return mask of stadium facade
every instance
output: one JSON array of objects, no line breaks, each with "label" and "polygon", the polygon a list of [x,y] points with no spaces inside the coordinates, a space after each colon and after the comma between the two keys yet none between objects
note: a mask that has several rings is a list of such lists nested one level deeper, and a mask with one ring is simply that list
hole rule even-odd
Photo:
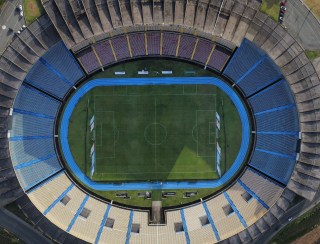
[{"label": "stadium facade", "polygon": [[[228,243],[244,243],[252,241],[267,230],[283,216],[297,194],[312,201],[320,184],[318,111],[319,77],[300,44],[281,26],[259,11],[260,1],[221,0],[207,1],[113,1],[91,0],[84,1],[42,0],[46,13],[30,25],[14,39],[1,56],[0,77],[1,154],[0,191],[2,205],[15,200],[38,229],[57,242],[126,243],[209,243],[222,241]],[[151,211],[124,206],[98,198],[79,184],[69,173],[58,150],[58,119],[65,101],[87,77],[119,62],[145,57],[169,58],[191,62],[213,71],[232,82],[232,87],[240,92],[252,110],[252,118],[255,130],[251,133],[254,138],[253,149],[243,172],[218,194],[190,205],[168,210],[158,219]]]}]

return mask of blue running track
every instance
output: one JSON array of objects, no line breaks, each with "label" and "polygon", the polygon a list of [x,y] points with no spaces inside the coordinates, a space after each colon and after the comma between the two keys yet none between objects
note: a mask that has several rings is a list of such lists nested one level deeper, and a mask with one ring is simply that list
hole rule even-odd
[{"label": "blue running track", "polygon": [[[228,182],[239,169],[244,161],[249,146],[250,136],[250,130],[249,121],[246,110],[240,98],[233,90],[233,89],[224,82],[217,78],[213,77],[177,77],[173,78],[121,78],[99,79],[93,80],[85,84],[77,90],[70,100],[65,109],[60,126],[60,141],[65,160],[69,167],[81,182],[83,184],[95,190],[103,191],[112,190],[140,190],[163,189],[187,189],[216,188]],[[190,182],[185,181],[149,182],[123,182],[122,184],[114,183],[94,182],[82,172],[76,163],[72,155],[68,142],[68,130],[70,118],[75,107],[79,101],[87,92],[96,87],[101,86],[126,86],[159,85],[180,85],[184,84],[189,85],[193,84],[206,85],[211,85],[216,86],[222,90],[227,94],[238,110],[242,125],[242,139],[240,149],[235,161],[231,167],[220,179],[212,180],[202,180]]]}]

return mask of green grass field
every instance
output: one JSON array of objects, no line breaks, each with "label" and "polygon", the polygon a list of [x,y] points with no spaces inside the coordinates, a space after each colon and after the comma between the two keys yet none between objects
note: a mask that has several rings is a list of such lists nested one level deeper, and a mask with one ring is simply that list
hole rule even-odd
[{"label": "green grass field", "polygon": [[317,58],[320,57],[320,50],[306,50],[305,53],[308,58],[312,61]]},{"label": "green grass field", "polygon": [[[97,181],[158,180],[216,179],[217,175],[215,170],[216,126],[215,118],[216,114],[216,87],[210,86],[183,85],[173,86],[133,86],[96,88],[90,91],[91,103],[94,107],[95,129],[90,135],[90,139],[94,136],[95,140],[88,143],[90,147],[94,142],[96,154],[96,163],[95,172],[91,179]],[[89,174],[91,169],[87,168]]]},{"label": "green grass field", "polygon": [[[94,97],[98,98],[100,110],[96,123],[101,124],[105,129],[101,130],[97,127],[95,140],[105,140],[104,146],[97,150],[97,154],[109,156],[113,153],[122,161],[121,165],[111,165],[110,162],[118,163],[117,158],[102,163],[96,166],[95,180],[136,180],[150,178],[151,174],[145,175],[137,172],[135,163],[146,172],[153,172],[152,179],[182,179],[215,178],[217,173],[211,172],[200,173],[205,170],[215,171],[215,145],[210,147],[210,158],[202,157],[196,157],[196,143],[192,135],[192,129],[195,123],[196,117],[195,111],[203,106],[208,109],[217,111],[221,117],[221,128],[217,140],[222,150],[221,169],[223,173],[232,165],[238,153],[241,140],[241,126],[239,116],[233,104],[225,94],[215,87],[197,86],[193,85],[181,86],[155,87],[157,86],[131,87],[116,87],[97,89],[91,94],[87,93],[78,103],[71,117],[69,128],[69,145],[74,158],[81,169],[89,174],[90,170],[90,161],[86,163],[90,148],[92,135],[87,136],[86,144],[87,116],[88,99],[94,102]],[[198,66],[178,61],[168,60],[145,59],[136,61],[123,63],[112,67],[89,78],[88,80],[99,78],[115,78],[114,72],[119,71],[127,72],[123,77],[160,77],[159,72],[163,70],[173,70],[171,77],[210,76],[215,76],[215,74]],[[151,201],[136,197],[137,193],[142,191],[126,191],[132,197],[128,199],[116,198],[115,194],[124,191],[94,191],[100,196],[126,204],[144,207],[151,207]],[[206,196],[219,189],[196,189],[198,195],[191,198],[182,198],[182,194],[187,190],[175,190],[178,196],[161,200],[164,206],[172,206],[190,202]],[[152,145],[146,141],[144,132],[148,124],[153,128],[146,134],[151,142],[158,141],[162,129],[152,125],[155,120],[155,111],[158,122],[165,125],[167,136],[173,136],[178,133],[183,140],[172,139],[168,145],[168,138],[160,145]],[[141,131],[139,133],[131,127],[133,117],[137,120],[137,115],[143,116],[144,124],[134,126]],[[149,70],[149,75],[145,76],[137,75],[137,71],[142,69]],[[110,118],[113,110],[117,129],[112,131],[113,122]],[[118,172],[128,171],[136,174],[122,175]],[[210,116],[203,114],[203,121],[210,120]],[[209,136],[209,132],[206,128],[202,139]],[[202,167],[201,171],[193,165],[194,162]],[[204,153],[207,153],[206,147],[201,147]],[[184,160],[188,160],[189,164],[186,168]],[[198,170],[190,174],[190,168]],[[161,152],[170,152],[170,156],[164,153],[158,154]],[[104,131],[102,138],[97,135]],[[123,113],[118,113],[117,105]],[[131,139],[136,136],[135,144]],[[108,175],[108,171],[117,173]],[[134,150],[138,146],[141,151]],[[167,171],[161,171],[163,166]],[[179,173],[182,167],[184,173]],[[121,115],[124,119],[116,118]],[[187,122],[183,118],[190,118]],[[164,104],[169,109],[164,109]],[[120,149],[124,152],[122,156]],[[179,107],[184,110],[179,111]],[[131,151],[126,151],[127,147]]]},{"label": "green grass field", "polygon": [[278,20],[280,9],[280,0],[262,0],[261,6],[260,7],[260,11],[270,16],[274,21],[278,22]]},{"label": "green grass field", "polygon": [[[203,85],[172,85],[168,86],[137,86],[107,87],[95,88],[85,95],[76,107],[70,121],[69,142],[73,155],[80,168],[90,177],[91,166],[90,151],[93,142],[95,146],[96,156],[95,173],[91,178],[95,181],[161,180],[216,179],[216,144],[217,140],[222,150],[222,172],[226,171],[232,164],[239,149],[241,138],[240,121],[236,109],[223,92],[213,86]],[[216,111],[223,117],[221,129],[217,134],[215,116]],[[94,113],[95,119],[95,130],[90,132],[88,121]],[[88,101],[90,101],[90,114],[87,118],[87,111]],[[82,130],[78,130],[80,123]],[[79,138],[79,132],[83,135]]]},{"label": "green grass field", "polygon": [[315,15],[320,21],[320,2],[317,0],[304,0],[304,2],[310,9]]},{"label": "green grass field", "polygon": [[23,7],[25,18],[26,24],[28,25],[30,24],[38,18],[45,12],[40,0],[23,0]]},{"label": "green grass field", "polygon": [[4,0],[0,0],[0,10],[1,10],[3,6],[6,1]]}]

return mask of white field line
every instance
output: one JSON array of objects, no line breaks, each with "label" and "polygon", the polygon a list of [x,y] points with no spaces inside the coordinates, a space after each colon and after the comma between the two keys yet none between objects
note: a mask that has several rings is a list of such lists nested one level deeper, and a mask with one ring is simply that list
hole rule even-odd
[{"label": "white field line", "polygon": [[193,172],[195,171],[188,172],[184,171],[180,172],[170,172],[172,171],[164,172],[149,172],[151,171],[145,172],[127,173],[123,172],[115,173],[98,173],[96,174],[103,175],[110,175],[119,174],[124,175],[122,174],[126,175],[139,174],[143,173],[144,174],[153,173],[151,174],[155,173],[159,173],[162,174],[162,173],[166,174],[170,173],[171,174],[177,174],[186,173],[190,174],[201,173],[213,173],[217,171],[215,170],[211,170],[213,171],[201,171]]},{"label": "white field line", "polygon": [[[199,155],[199,140],[198,129],[197,131],[197,157],[208,158],[215,158],[215,154],[214,156],[207,156]],[[215,114],[215,110],[196,110],[196,125],[197,127],[195,128],[198,128],[198,112],[210,112],[214,114]],[[209,129],[209,142],[210,140],[210,127]]]},{"label": "white field line", "polygon": [[[97,119],[98,118],[97,114],[100,113],[112,113],[113,130],[113,156],[108,156],[100,157],[96,156],[96,159],[115,158],[116,158],[115,151],[115,135],[116,135],[114,127],[115,125],[114,115],[114,111],[96,111],[95,115],[96,115]],[[102,131],[103,125],[101,122],[100,126],[101,125],[100,141],[101,141],[99,145],[96,144],[96,147],[101,147],[105,146],[103,144],[103,139],[102,141],[103,136]],[[99,126],[97,122],[98,122],[96,118],[97,127],[98,126]]]},{"label": "white field line", "polygon": [[[95,95],[94,98],[94,111],[97,112],[112,112],[113,116],[113,125],[115,124],[114,113],[114,111],[106,111],[102,110],[98,111],[96,109],[96,103],[95,98],[98,97],[102,97],[123,96],[131,96],[135,97],[140,96],[155,96],[156,95],[151,95],[147,94],[146,95],[134,94],[127,94],[127,88],[126,90],[126,94],[100,95]],[[156,94],[157,97],[158,96],[199,96],[197,95],[206,96],[213,96],[216,102],[216,94],[198,93],[197,92],[198,88],[196,85],[196,93],[194,94],[184,94],[184,85],[183,88],[183,94]],[[155,171],[157,172],[150,172],[153,173],[169,173],[174,174],[187,173],[195,173],[194,171],[190,172],[161,172]],[[203,111],[209,111],[215,113],[216,110],[196,110],[196,129],[197,127],[198,121],[197,117],[197,113]],[[97,159],[114,158],[116,157],[115,152],[115,131],[114,134],[114,156],[112,157],[97,157]],[[199,156],[198,149],[198,140],[197,142],[197,157],[208,158],[215,158],[215,153],[214,156]],[[157,170],[157,164],[156,149],[157,145],[155,145],[155,167]],[[196,172],[199,173],[212,172],[216,172],[216,170],[212,170],[214,171],[210,171]],[[155,124],[156,122],[156,99],[155,101]],[[122,172],[121,174],[139,174],[139,172],[137,173],[126,173]],[[98,173],[101,174],[120,174],[118,173]],[[156,139],[156,125],[155,127],[155,141]],[[197,138],[198,136],[198,130],[196,130],[197,132]],[[101,134],[102,132],[102,127],[101,129]],[[102,140],[102,135],[101,137],[101,142]],[[216,148],[213,149],[216,151]],[[209,133],[209,137],[210,139],[210,135]],[[216,141],[216,137],[215,135],[215,139]],[[114,89],[113,92],[114,94]],[[215,104],[216,107],[216,103]]]}]

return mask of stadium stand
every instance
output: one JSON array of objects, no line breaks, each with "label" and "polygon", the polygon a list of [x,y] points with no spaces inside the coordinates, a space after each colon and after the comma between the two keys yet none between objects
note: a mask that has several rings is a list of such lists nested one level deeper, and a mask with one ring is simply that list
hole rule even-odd
[{"label": "stadium stand", "polygon": [[260,202],[252,197],[248,200],[244,198],[247,193],[244,188],[243,188],[237,183],[230,189],[227,192],[230,198],[235,204],[240,214],[243,218],[246,224],[249,226],[254,223],[264,215],[267,210]]},{"label": "stadium stand", "polygon": [[130,55],[127,40],[125,36],[120,36],[112,39],[112,46],[115,52],[116,59],[120,61],[121,60],[130,58]]},{"label": "stadium stand", "polygon": [[148,0],[141,3],[142,10],[143,20],[144,25],[149,25],[153,24],[153,2]]},{"label": "stadium stand", "polygon": [[[64,48],[64,44],[60,42],[51,48],[44,56],[39,59],[30,70],[28,74],[25,79],[28,83],[33,85],[59,98],[63,98],[66,93],[73,84],[84,76],[83,72],[79,66],[66,48]],[[70,69],[73,72],[69,72]],[[52,86],[53,83],[56,86]]]},{"label": "stadium stand", "polygon": [[[105,1],[101,0],[96,0],[95,3],[97,8],[98,16],[104,32],[108,32],[108,31],[112,30],[112,24],[109,15],[107,4]],[[97,17],[97,15],[94,16]]]},{"label": "stadium stand", "polygon": [[[1,206],[27,193],[17,201],[20,207],[39,230],[59,243],[82,242],[125,243],[163,243],[208,242],[226,240],[230,243],[252,241],[276,222],[285,212],[296,194],[312,200],[319,186],[318,126],[317,117],[319,86],[319,78],[314,68],[303,52],[303,48],[280,26],[258,10],[260,3],[254,0],[246,2],[229,0],[223,1],[153,1],[133,2],[113,1],[83,1],[78,5],[76,1],[42,0],[46,13],[15,38],[1,57],[0,80],[0,146],[0,202]],[[77,184],[70,180],[59,163],[53,143],[53,127],[58,109],[66,94],[85,75],[77,62],[90,74],[119,60],[131,59],[130,48],[132,52],[132,58],[157,55],[197,62],[229,78],[242,90],[253,110],[256,126],[256,142],[252,157],[242,175],[224,192],[200,203],[165,212],[166,224],[159,226],[148,225],[149,213],[133,209],[127,209],[103,202],[82,191]],[[78,47],[74,59],[68,49]],[[104,35],[112,30],[120,35]],[[240,47],[233,53],[235,45]],[[35,122],[39,127],[32,127]]]},{"label": "stadium stand", "polygon": [[35,206],[29,199],[26,194],[17,200],[17,203],[19,207],[27,217],[29,221],[33,223],[34,224],[36,229],[52,240],[56,242],[61,243],[68,241],[71,241],[75,243],[83,243],[83,241],[79,239],[60,229],[51,223]]},{"label": "stadium stand", "polygon": [[146,39],[147,41],[148,55],[160,55],[160,33],[158,32],[147,32],[146,34],[147,38]]},{"label": "stadium stand", "polygon": [[179,37],[178,35],[174,33],[170,33],[164,32],[163,35],[163,50],[162,54],[168,56],[175,56],[176,54],[177,47],[178,43]]},{"label": "stadium stand", "polygon": [[[261,50],[245,38],[243,42],[235,53],[226,68],[224,74],[229,77],[240,87],[251,103],[255,113],[256,125],[256,146],[250,164],[253,167],[260,170],[266,174],[282,183],[287,184],[290,178],[295,165],[297,144],[299,132],[299,123],[296,109],[294,99],[287,85],[284,80],[278,81],[281,77],[281,73],[277,67],[273,64],[271,59]],[[246,57],[244,62],[241,57]],[[269,102],[270,98],[273,101]]]},{"label": "stadium stand", "polygon": [[143,56],[146,54],[145,45],[145,38],[143,33],[133,33],[129,35],[130,45],[131,43],[132,54],[134,57]]},{"label": "stadium stand", "polygon": [[221,49],[223,48],[217,47],[216,47],[211,56],[207,64],[208,66],[209,67],[215,70],[222,71],[226,64],[230,56],[230,54],[228,51]]},{"label": "stadium stand", "polygon": [[223,34],[223,38],[228,40],[232,40],[233,35],[239,24],[241,16],[242,16],[246,6],[239,2],[235,2],[231,10],[230,16],[227,23],[225,30]]},{"label": "stadium stand", "polygon": [[104,215],[108,207],[106,204],[96,200],[92,198],[89,198],[82,212],[75,222],[71,232],[79,233],[82,236],[79,236],[80,238],[89,242],[96,239],[98,231],[100,227],[103,220]]},{"label": "stadium stand", "polygon": [[132,234],[130,237],[130,242],[135,243],[144,243],[151,242],[152,240],[151,236],[155,234],[157,227],[158,226],[148,227],[149,223],[148,222],[148,213],[146,212],[139,211],[135,211],[133,215],[132,223],[136,225],[138,222],[139,226],[139,233],[137,234],[132,233]]},{"label": "stadium stand", "polygon": [[[81,79],[84,75],[84,74],[78,63],[77,63],[75,59],[69,51],[65,46],[63,42],[60,41],[49,49],[42,57],[45,61],[51,65],[58,73],[72,84],[74,84]],[[63,62],[60,61],[63,60]]]},{"label": "stadium stand", "polygon": [[216,227],[214,226],[213,228],[210,222],[212,218],[209,221],[210,215],[208,218],[208,214],[205,209],[205,208],[202,204],[198,204],[189,208],[184,209],[185,217],[188,229],[190,241],[191,243],[196,242],[198,241],[203,243],[213,241],[217,241],[216,233],[211,229]]},{"label": "stadium stand", "polygon": [[[177,235],[175,231],[187,232],[190,240],[216,240],[216,234],[220,239],[225,234],[230,235],[232,227],[238,226],[238,228],[243,229],[241,222],[237,214],[227,214],[225,211],[225,206],[229,206],[230,200],[236,204],[230,208],[239,211],[239,216],[243,216],[244,220],[249,223],[254,222],[268,210],[281,195],[283,188],[249,169],[241,179],[241,184],[237,183],[228,190],[228,198],[222,194],[208,201],[204,204],[199,204],[183,209],[183,218],[180,210],[171,211],[166,214],[167,219],[165,226],[149,226],[147,222],[148,216],[148,212],[143,212],[121,209],[117,207],[104,204],[90,197],[88,199],[85,194],[75,188],[78,187],[72,183],[63,171],[29,192],[29,197],[39,210],[46,216],[54,215],[51,220],[56,221],[56,225],[63,229],[70,229],[70,233],[80,237],[88,242],[92,242],[97,239],[102,242],[124,242],[129,238],[130,242],[137,243],[153,242],[154,238],[159,238],[160,243],[167,243],[173,240],[179,243],[185,242],[185,235]],[[243,195],[246,191],[251,193],[252,199],[246,200]],[[134,230],[128,236],[128,223],[132,225]],[[73,221],[75,213],[77,217],[73,223]],[[63,217],[64,221],[56,220]],[[100,228],[102,224],[108,226]],[[75,212],[80,209],[81,207],[80,213]],[[86,229],[83,229],[86,221]],[[62,210],[63,215],[59,214]],[[265,190],[267,186],[268,191]],[[214,230],[211,223],[213,223]],[[251,188],[247,187],[248,184]]]},{"label": "stadium stand", "polygon": [[[28,137],[35,135],[40,136],[47,136],[52,134],[53,132],[53,122],[54,122],[53,118],[48,118],[37,115],[32,115],[24,113],[24,112],[17,111],[13,113],[13,115],[12,128],[10,136],[13,137],[19,137],[23,136]],[[34,126],[34,123],[36,123],[37,127]]]},{"label": "stadium stand", "polygon": [[207,51],[214,49],[214,45],[213,43],[206,40],[200,39],[199,40],[197,44],[196,49],[194,54],[193,59],[200,62],[201,63],[206,63],[207,59],[208,60],[210,54],[211,53]]},{"label": "stadium stand", "polygon": [[283,186],[282,186],[277,183],[276,182],[252,169],[248,169],[243,175],[240,179],[241,182],[249,189],[270,208],[273,206],[280,196],[283,190]]},{"label": "stadium stand", "polygon": [[82,66],[86,71],[89,74],[100,69],[100,64],[92,48],[90,47],[86,49],[77,54],[77,57],[79,61]]},{"label": "stadium stand", "polygon": [[61,1],[56,1],[58,2],[54,2],[54,3],[59,10],[62,16],[66,22],[66,23],[73,23],[70,25],[68,24],[68,28],[69,28],[71,34],[75,40],[79,40],[83,39],[83,33],[81,33],[81,30],[77,23],[76,17],[73,15],[71,6],[70,5],[68,2],[64,3]]},{"label": "stadium stand", "polygon": [[[241,222],[237,215],[233,212],[236,210],[232,208],[224,194],[222,194],[211,200],[207,201],[207,203],[208,209],[213,219],[221,240],[225,239],[230,236],[234,234],[239,232],[244,229],[244,227]],[[225,212],[224,209],[228,210],[230,212]]]},{"label": "stadium stand", "polygon": [[52,137],[52,135],[48,136],[45,136],[13,137],[10,138],[10,147],[12,151],[16,151],[17,152],[14,156],[13,154],[12,157],[13,165],[16,166],[20,164],[38,159],[44,157],[48,155],[54,154],[54,147]]},{"label": "stadium stand", "polygon": [[[24,86],[20,87],[25,76],[34,63],[39,58],[35,52],[28,46],[30,45],[41,54],[55,44],[60,38],[55,30],[52,26],[52,22],[47,15],[43,15],[30,25],[27,28],[26,34],[16,37],[9,45],[2,55],[2,56],[11,67],[6,68],[6,66],[0,69],[0,96],[1,94],[0,111],[0,139],[1,146],[0,155],[0,170],[6,173],[6,177],[0,180],[0,205],[3,206],[17,198],[23,194],[23,191],[15,176],[9,172],[14,172],[9,150],[9,142],[7,136],[8,129],[12,127],[12,123],[8,116],[12,113],[11,109],[13,106],[13,101],[15,100],[21,110],[28,109],[28,106],[22,102],[17,95],[18,94],[23,91]],[[23,184],[25,186],[35,183],[36,180],[25,179],[27,180]],[[29,97],[30,101],[37,101],[35,97]],[[31,178],[39,179],[39,173]],[[38,103],[33,105],[34,107],[38,107]],[[16,68],[19,72],[15,73]],[[19,123],[21,124],[21,119]]]},{"label": "stadium stand", "polygon": [[258,65],[266,58],[264,52],[246,39],[244,39],[244,40],[239,48],[230,61],[223,74],[229,77],[236,83],[237,83],[242,80],[240,79],[244,76]]},{"label": "stadium stand", "polygon": [[225,1],[221,3],[221,9],[219,9],[219,11],[215,24],[213,31],[214,34],[218,36],[223,36],[223,34],[225,30],[230,17],[231,10],[235,2],[231,1]]},{"label": "stadium stand", "polygon": [[251,104],[254,111],[254,112],[258,113],[264,111],[269,110],[276,107],[280,107],[295,103],[293,96],[291,96],[289,87],[285,80],[281,80],[280,82],[274,84],[260,92],[250,97],[249,100]]},{"label": "stadium stand", "polygon": [[[53,72],[55,71],[51,69],[51,67],[40,61],[39,61],[34,64],[34,65],[28,74],[25,79],[27,83],[32,85],[51,94],[52,95],[61,99],[69,89],[73,85],[70,83],[62,77],[59,77],[57,73]],[[52,84],[56,84],[53,87]]]},{"label": "stadium stand", "polygon": [[121,27],[123,25],[121,17],[120,6],[119,8],[119,3],[115,1],[109,1],[108,4],[109,11],[113,27],[114,28]]},{"label": "stadium stand", "polygon": [[[146,55],[151,56],[155,56],[174,57],[196,62],[209,67],[219,72],[224,68],[232,52],[231,50],[223,47],[219,44],[209,40],[199,39],[200,44],[196,46],[196,40],[193,36],[178,33],[163,31],[152,31],[143,33],[137,32],[128,33],[127,36],[123,35],[110,37],[99,42],[91,46],[86,47],[77,51],[76,56],[79,62],[88,74],[92,74],[101,68],[101,64],[104,67],[114,64],[115,61],[128,60],[132,58],[138,58]],[[201,47],[203,43],[207,43],[208,47],[210,51],[208,52],[205,47]],[[191,45],[188,41],[192,40]]]},{"label": "stadium stand", "polygon": [[[20,88],[15,100],[14,109],[15,112],[28,114],[33,115],[38,115],[41,117],[45,117],[53,119],[56,115],[60,102],[37,90],[32,88],[25,84],[23,84]],[[38,102],[41,101],[41,103]]]},{"label": "stadium stand", "polygon": [[101,61],[102,65],[105,66],[114,62],[115,62],[115,59],[112,50],[108,41],[104,41],[106,42],[102,42],[95,45],[94,47],[98,56]]},{"label": "stadium stand", "polygon": [[91,26],[95,36],[103,33],[103,29],[100,21],[98,15],[95,3],[95,1],[84,1],[83,3],[84,9],[86,12],[87,13],[90,25]]},{"label": "stadium stand", "polygon": [[[263,111],[258,113],[255,113],[257,126],[257,131],[267,131],[271,132],[280,131],[297,132],[299,131],[298,126],[299,128],[298,120],[296,117],[297,110],[295,106],[293,105],[288,105],[286,106],[278,107],[268,110]],[[292,117],[292,123],[287,123],[288,120],[289,122]],[[272,123],[268,123],[269,121],[273,121]]]},{"label": "stadium stand", "polygon": [[249,96],[255,93],[269,85],[275,82],[281,78],[281,74],[278,70],[273,63],[274,62],[270,59],[263,60],[262,58],[263,62],[258,65],[253,68],[241,77],[237,82],[237,83],[247,96]]},{"label": "stadium stand", "polygon": [[52,139],[54,120],[56,114],[60,103],[52,98],[36,90],[25,85],[22,85],[17,95],[13,111],[12,126],[10,136],[10,147],[18,152],[17,156],[12,157],[14,167],[18,178],[23,189],[28,189],[37,183],[58,171],[61,167],[56,157]]},{"label": "stadium stand", "polygon": [[178,56],[185,59],[191,59],[192,54],[195,47],[196,42],[196,38],[192,36],[182,35],[181,36],[179,45]]},{"label": "stadium stand", "polygon": [[56,155],[50,155],[44,158],[40,158],[35,162],[34,162],[27,164],[28,163],[21,164],[15,167],[16,174],[22,188],[25,190],[29,189],[45,179],[59,171],[61,168],[59,162],[55,156]]},{"label": "stadium stand", "polygon": [[59,41],[61,41],[61,39],[58,34],[52,23],[48,17],[47,15],[43,15],[27,27],[37,39],[46,50],[47,50],[52,46]]}]

